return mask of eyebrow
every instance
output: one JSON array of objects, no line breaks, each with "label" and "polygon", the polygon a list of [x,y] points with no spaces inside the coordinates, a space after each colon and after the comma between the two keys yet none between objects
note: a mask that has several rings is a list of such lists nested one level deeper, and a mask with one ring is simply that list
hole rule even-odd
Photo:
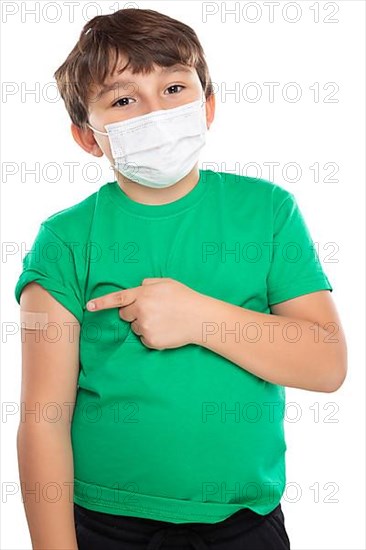
[{"label": "eyebrow", "polygon": [[[97,95],[97,100],[99,100],[103,95],[121,85],[127,84],[131,83],[131,79],[123,78],[111,84],[103,85]],[[180,72],[191,73],[191,69],[186,66],[177,64],[169,67],[162,67],[162,74],[170,74],[176,72]]]}]

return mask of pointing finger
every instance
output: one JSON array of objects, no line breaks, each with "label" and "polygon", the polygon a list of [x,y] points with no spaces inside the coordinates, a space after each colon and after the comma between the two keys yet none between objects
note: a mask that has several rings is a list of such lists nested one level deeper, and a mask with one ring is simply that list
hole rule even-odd
[{"label": "pointing finger", "polygon": [[139,287],[134,287],[132,288],[126,289],[107,294],[101,297],[95,298],[87,303],[87,307],[88,311],[94,311],[115,308],[119,308],[128,305],[132,303],[136,300]]}]

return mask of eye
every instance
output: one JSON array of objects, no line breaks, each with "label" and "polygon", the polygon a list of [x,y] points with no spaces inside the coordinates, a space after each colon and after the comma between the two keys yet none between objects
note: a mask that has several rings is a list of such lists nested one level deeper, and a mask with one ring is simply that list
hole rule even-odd
[{"label": "eye", "polygon": [[[167,88],[167,90],[171,90],[170,89],[179,87],[184,89],[186,87],[181,85],[175,84]],[[173,94],[169,94],[167,95],[171,95]],[[179,91],[178,93],[180,93]]]},{"label": "eye", "polygon": [[[121,106],[121,107],[130,105],[128,104],[130,103],[125,103],[121,105],[120,102],[127,100],[127,101],[130,100],[136,101],[132,98],[127,97],[123,97],[119,99],[116,102],[112,104],[112,107]],[[179,88],[180,88],[184,89],[185,87],[186,86],[175,84],[170,86],[166,89],[169,90]],[[176,93],[180,93],[180,91],[176,92]],[[167,95],[171,95],[173,94],[169,94]]]},{"label": "eye", "polygon": [[[113,102],[112,107],[119,106],[118,104],[117,106],[118,103],[123,101],[126,100],[132,99],[134,98],[125,97],[118,99],[114,104]],[[130,103],[125,103],[125,104],[121,106],[125,106],[129,104]]]}]

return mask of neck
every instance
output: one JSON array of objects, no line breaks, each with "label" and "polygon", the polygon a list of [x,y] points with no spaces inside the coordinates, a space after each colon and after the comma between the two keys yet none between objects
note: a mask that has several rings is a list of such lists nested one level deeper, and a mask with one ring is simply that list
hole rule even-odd
[{"label": "neck", "polygon": [[120,187],[131,200],[144,204],[155,205],[159,205],[169,203],[179,199],[191,191],[199,181],[199,171],[197,163],[188,175],[169,187],[159,189],[155,188],[151,188],[137,183],[125,177],[119,172],[115,172],[117,181]]}]

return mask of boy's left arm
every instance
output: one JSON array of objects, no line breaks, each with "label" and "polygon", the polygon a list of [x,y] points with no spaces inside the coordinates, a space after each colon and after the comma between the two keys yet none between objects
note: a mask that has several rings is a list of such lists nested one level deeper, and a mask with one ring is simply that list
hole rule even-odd
[{"label": "boy's left arm", "polygon": [[272,306],[271,310],[274,315],[257,312],[204,295],[200,296],[198,307],[200,321],[193,328],[192,342],[221,355],[251,373],[271,383],[313,391],[330,392],[336,391],[342,384],[347,372],[347,348],[345,336],[335,306],[328,290],[324,290],[307,294]]},{"label": "boy's left arm", "polygon": [[220,300],[196,291],[180,282],[170,278],[147,278],[142,281],[142,285],[115,292],[93,299],[94,309],[87,304],[88,310],[97,312],[104,309],[119,308],[119,317],[131,323],[131,330],[138,335],[145,346],[155,349],[178,348],[187,344],[194,344],[205,347],[226,358],[251,373],[271,383],[314,391],[329,392],[336,391],[344,381],[347,370],[347,350],[345,336],[334,304],[328,290],[316,291],[273,305],[270,310],[275,315],[258,312]]}]

